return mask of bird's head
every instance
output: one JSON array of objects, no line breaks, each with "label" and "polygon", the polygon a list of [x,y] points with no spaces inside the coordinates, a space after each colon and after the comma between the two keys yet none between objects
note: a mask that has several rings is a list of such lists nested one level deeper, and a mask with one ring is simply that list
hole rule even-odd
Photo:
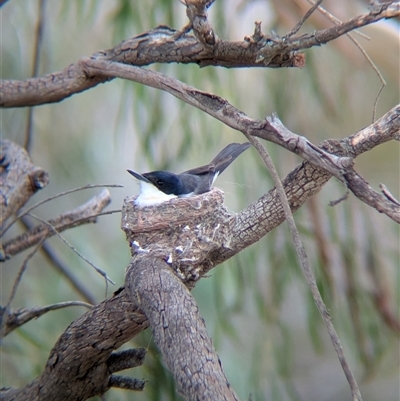
[{"label": "bird's head", "polygon": [[181,183],[179,177],[175,174],[170,172],[164,171],[153,171],[155,172],[145,173],[141,175],[150,182],[158,189],[168,195],[172,194],[176,195],[180,193]]}]

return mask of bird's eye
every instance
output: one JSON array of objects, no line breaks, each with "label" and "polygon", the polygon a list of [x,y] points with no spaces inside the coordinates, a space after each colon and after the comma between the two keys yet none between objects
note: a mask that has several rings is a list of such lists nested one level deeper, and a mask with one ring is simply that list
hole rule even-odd
[{"label": "bird's eye", "polygon": [[158,186],[163,186],[164,184],[165,183],[161,180],[158,180],[157,182]]}]

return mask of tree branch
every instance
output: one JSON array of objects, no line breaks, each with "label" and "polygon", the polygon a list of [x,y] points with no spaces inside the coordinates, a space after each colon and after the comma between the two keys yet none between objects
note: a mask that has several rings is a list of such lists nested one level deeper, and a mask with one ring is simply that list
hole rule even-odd
[{"label": "tree branch", "polygon": [[124,290],[119,290],[110,298],[97,305],[73,322],[69,326],[57,341],[51,352],[44,371],[39,377],[20,389],[7,389],[0,391],[1,400],[39,400],[43,401],[68,400],[82,400],[105,393],[113,384],[113,379],[110,383],[111,372],[115,369],[110,369],[108,360],[113,367],[114,358],[112,352],[148,326],[145,316],[134,307]]},{"label": "tree branch", "polygon": [[[122,42],[109,50],[101,50],[91,56],[95,58],[138,66],[143,66],[155,63],[194,63],[200,66],[220,66],[230,68],[253,67],[303,67],[305,63],[304,55],[298,53],[299,50],[321,45],[337,38],[350,31],[386,18],[393,18],[400,15],[400,3],[384,4],[373,7],[368,14],[358,16],[348,21],[320,31],[298,37],[282,38],[266,36],[261,33],[260,24],[256,23],[254,34],[239,42],[226,41],[217,38],[204,15],[200,17],[201,23],[193,23],[199,17],[198,12],[191,13],[192,1],[188,2],[188,14],[193,19],[191,27],[195,27],[195,32],[201,39],[187,33],[187,27],[180,31],[177,31],[165,26],[161,26],[150,31]],[[103,77],[88,77],[79,62],[71,65],[61,71],[37,78],[31,78],[23,81],[9,80],[0,80],[0,107],[16,107],[31,106],[57,102],[112,79]]]},{"label": "tree branch", "polygon": [[163,354],[163,359],[174,375],[178,390],[189,401],[195,401],[201,399],[205,401],[224,400],[238,401],[223,371],[222,366],[206,330],[204,321],[200,315],[196,303],[189,291],[164,260],[152,256],[151,251],[150,254],[140,255],[134,258],[128,269],[126,276],[126,287],[133,304],[138,305],[148,319],[154,335],[154,341]]},{"label": "tree branch", "polygon": [[273,58],[277,54],[281,54],[290,51],[295,51],[325,44],[346,34],[361,27],[369,25],[382,19],[393,18],[400,16],[400,2],[387,2],[377,4],[370,8],[369,13],[357,16],[348,21],[339,23],[333,27],[317,31],[310,34],[287,38],[287,35],[282,38],[276,37],[267,40],[264,48],[260,50],[257,59],[267,65]]},{"label": "tree branch", "polygon": [[143,364],[146,353],[147,352],[145,348],[140,348],[136,349],[130,349],[112,353],[108,360],[108,366],[111,372],[114,373],[123,370],[128,369],[139,366]]},{"label": "tree branch", "polygon": [[347,380],[349,384],[354,401],[362,401],[360,390],[353,374],[350,368],[338,335],[332,321],[331,317],[319,291],[315,277],[308,260],[307,254],[303,245],[282,183],[270,156],[258,139],[248,134],[247,137],[252,144],[256,148],[267,167],[272,177],[276,187],[284,213],[284,215],[290,230],[297,255],[303,274],[308,284],[316,306],[326,326],[334,348]]},{"label": "tree branch", "polygon": [[15,143],[3,138],[0,142],[1,149],[0,160],[0,228],[6,219],[17,212],[37,191],[46,187],[49,182],[49,175],[43,169],[32,164],[28,154],[24,149]]},{"label": "tree branch", "polygon": [[145,69],[102,60],[82,59],[81,62],[88,74],[114,76],[135,81],[167,92],[189,104],[207,113],[235,130],[263,138],[281,146],[328,171],[342,181],[342,170],[353,163],[351,159],[346,157],[340,158],[328,153],[312,144],[304,137],[295,134],[286,129],[276,116],[265,120],[252,119],[243,112],[232,105],[225,99],[213,94],[199,90],[180,81],[160,73]]},{"label": "tree branch", "polygon": [[396,222],[400,224],[400,205],[388,199],[370,187],[368,183],[358,174],[354,170],[350,169],[350,170],[346,172],[344,176],[348,187],[358,199],[362,200],[363,202],[377,210],[378,212],[383,213],[389,217]]},{"label": "tree branch", "polygon": [[[84,224],[97,222],[97,216],[104,208],[110,204],[111,200],[109,190],[105,189],[101,192],[92,198],[84,204],[68,212],[61,214],[57,218],[49,220],[47,224],[43,223],[4,243],[3,247],[6,257],[9,258],[36,244],[42,240],[42,239],[50,237],[56,234],[56,232],[61,232],[67,229]],[[50,227],[54,227],[55,231]]]},{"label": "tree branch", "polygon": [[[205,273],[217,264],[221,263],[252,244],[258,241],[274,228],[280,225],[285,219],[282,206],[276,188],[272,188],[256,202],[250,205],[235,216],[236,223],[232,225],[232,231],[229,246],[212,253],[210,257],[211,262],[208,267],[204,266]],[[332,139],[326,140],[321,143],[321,148],[332,154],[355,157],[383,143],[396,138],[400,129],[400,106],[396,106],[388,112],[373,124],[346,138],[338,140]],[[293,170],[282,180],[292,212],[298,210],[309,198],[318,193],[331,177],[326,171],[315,167],[308,162],[304,162]]]},{"label": "tree branch", "polygon": [[83,306],[88,308],[92,308],[92,305],[79,301],[68,301],[42,307],[36,307],[28,309],[22,308],[18,309],[14,311],[7,311],[6,308],[2,308],[3,312],[1,318],[3,324],[2,329],[0,334],[0,338],[2,338],[9,334],[12,331],[30,321],[39,317],[48,312],[71,306]]}]

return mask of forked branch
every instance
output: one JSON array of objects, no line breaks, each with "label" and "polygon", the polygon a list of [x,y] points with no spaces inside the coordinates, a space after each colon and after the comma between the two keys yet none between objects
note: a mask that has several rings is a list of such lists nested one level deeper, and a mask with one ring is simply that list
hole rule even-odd
[{"label": "forked branch", "polygon": [[[254,34],[246,37],[241,41],[227,41],[218,38],[203,11],[211,2],[188,0],[186,2],[190,24],[179,31],[162,26],[122,42],[111,49],[98,51],[91,58],[101,58],[106,61],[138,66],[144,66],[156,63],[195,63],[201,67],[210,66],[218,66],[230,68],[249,67],[267,67],[271,68],[294,67],[304,67],[306,57],[298,51],[327,43],[351,31],[383,19],[399,17],[400,13],[400,2],[386,3],[372,7],[369,12],[329,28],[304,35],[279,38],[280,37],[265,35],[261,32],[260,23],[256,23]],[[21,81],[13,80],[0,80],[0,107],[24,107],[56,102],[105,82],[112,80],[113,76],[88,76],[79,62],[70,65],[63,70],[41,77]],[[193,27],[195,35],[191,35],[187,32]]]}]

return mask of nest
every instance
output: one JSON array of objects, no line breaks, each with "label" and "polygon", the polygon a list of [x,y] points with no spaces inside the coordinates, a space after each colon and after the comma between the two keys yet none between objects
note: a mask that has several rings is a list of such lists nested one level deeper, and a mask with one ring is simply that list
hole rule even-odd
[{"label": "nest", "polygon": [[134,204],[135,197],[125,198],[122,213],[122,228],[127,237],[133,258],[150,256],[163,259],[173,270],[180,279],[186,283],[197,281],[202,275],[202,271],[208,271],[210,266],[204,269],[204,265],[210,263],[208,257],[210,253],[214,252],[229,243],[229,222],[234,215],[223,206],[224,194],[221,190],[214,188],[210,191],[200,195],[184,198],[172,199],[159,205],[147,207],[139,207]]}]

